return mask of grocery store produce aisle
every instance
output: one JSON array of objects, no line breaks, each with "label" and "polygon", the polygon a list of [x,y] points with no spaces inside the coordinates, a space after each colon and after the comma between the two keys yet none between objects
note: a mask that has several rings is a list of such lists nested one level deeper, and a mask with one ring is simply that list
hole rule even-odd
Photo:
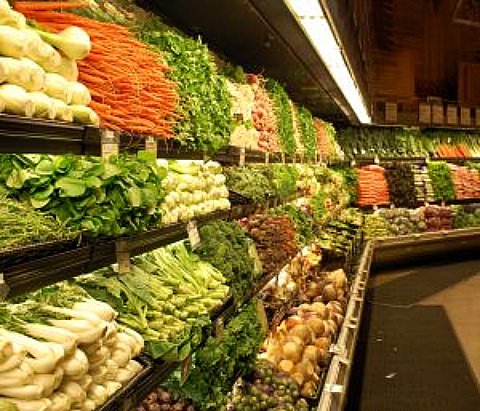
[{"label": "grocery store produce aisle", "polygon": [[434,264],[401,270],[373,273],[371,281],[351,377],[347,411],[431,411],[477,411],[480,403],[480,260],[463,261]]}]

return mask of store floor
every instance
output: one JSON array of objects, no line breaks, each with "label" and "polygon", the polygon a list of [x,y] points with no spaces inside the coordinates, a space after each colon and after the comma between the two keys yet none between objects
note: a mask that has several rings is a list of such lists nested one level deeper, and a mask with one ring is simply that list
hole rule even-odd
[{"label": "store floor", "polygon": [[347,411],[480,411],[480,260],[470,260],[381,272],[372,276],[355,358],[349,390]]}]

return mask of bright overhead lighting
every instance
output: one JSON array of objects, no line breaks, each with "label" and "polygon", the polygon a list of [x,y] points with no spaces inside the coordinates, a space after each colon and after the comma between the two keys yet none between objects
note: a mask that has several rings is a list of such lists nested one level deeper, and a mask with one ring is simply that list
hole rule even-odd
[{"label": "bright overhead lighting", "polygon": [[325,15],[320,5],[320,0],[284,0],[284,1],[301,26],[311,43],[322,60],[350,106],[361,123],[371,123],[371,118],[360,90],[348,67],[339,44]]}]

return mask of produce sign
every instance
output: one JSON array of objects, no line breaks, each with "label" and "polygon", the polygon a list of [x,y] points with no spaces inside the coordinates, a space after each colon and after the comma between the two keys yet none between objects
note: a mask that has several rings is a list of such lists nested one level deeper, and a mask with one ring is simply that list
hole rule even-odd
[{"label": "produce sign", "polygon": [[249,236],[255,241],[262,265],[263,269],[266,274],[279,273],[288,261],[296,255],[298,251],[298,247],[294,225],[288,216],[272,216],[260,214],[255,214],[248,218],[241,220],[241,224],[244,228]]},{"label": "produce sign", "polygon": [[428,165],[428,173],[431,180],[436,200],[445,201],[450,201],[455,199],[455,192],[453,183],[452,179],[451,170],[448,164],[444,162],[430,162]]},{"label": "produce sign", "polygon": [[31,155],[0,155],[0,180],[13,195],[29,203],[35,208],[53,215],[60,222],[73,230],[85,231],[92,235],[119,235],[135,232],[160,225],[162,215],[160,207],[163,198],[162,181],[167,171],[156,165],[155,156],[150,153],[138,152],[136,156],[123,155],[111,157],[105,162],[97,158],[68,155],[63,156]]},{"label": "produce sign", "polygon": [[3,303],[0,307],[2,326],[0,330],[0,342],[2,357],[0,364],[5,379],[0,388],[1,400],[7,400],[17,406],[13,409],[21,411],[38,410],[64,410],[76,408],[94,411],[142,370],[142,366],[132,359],[140,354],[143,348],[143,340],[141,336],[129,328],[118,325],[115,320],[116,312],[106,303],[92,299],[79,287],[62,283],[27,296],[24,302],[15,304]]},{"label": "produce sign", "polygon": [[[28,117],[33,117],[99,126],[99,118],[96,112],[88,107],[92,96],[81,78],[79,83],[77,64],[87,57],[92,49],[89,35],[81,27],[75,26],[70,22],[57,27],[60,32],[56,34],[30,27],[27,23],[26,17],[30,18],[30,8],[22,6],[21,1],[15,4],[17,11],[12,10],[8,2],[3,0],[0,7],[1,20],[0,33],[0,106],[5,113]],[[50,10],[59,6],[51,5]]]},{"label": "produce sign", "polygon": [[390,202],[399,207],[413,208],[416,207],[416,200],[414,180],[414,175],[411,167],[409,164],[401,163],[395,163],[386,167],[386,176],[390,198]]},{"label": "produce sign", "polygon": [[130,272],[120,275],[111,268],[106,268],[76,280],[90,295],[107,302],[119,312],[118,322],[132,328],[141,334],[145,340],[147,352],[154,358],[162,358],[168,361],[180,361],[187,357],[193,348],[200,343],[202,336],[202,328],[210,324],[210,311],[223,304],[228,294],[229,289],[222,274],[208,263],[200,260],[186,249],[184,243],[180,242],[135,258]]},{"label": "produce sign", "polygon": [[368,165],[370,166],[361,167],[358,171],[358,203],[360,206],[373,205],[382,205],[389,204],[389,194],[387,182],[385,175],[385,170],[381,167],[377,165]]}]

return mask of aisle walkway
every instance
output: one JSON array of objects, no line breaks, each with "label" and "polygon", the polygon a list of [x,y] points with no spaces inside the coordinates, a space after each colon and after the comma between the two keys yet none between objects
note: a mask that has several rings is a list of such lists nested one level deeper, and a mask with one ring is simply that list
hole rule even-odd
[{"label": "aisle walkway", "polygon": [[382,272],[372,277],[369,292],[369,301],[366,305],[349,391],[348,411],[480,411],[480,260],[447,264],[412,268],[399,271]]}]

